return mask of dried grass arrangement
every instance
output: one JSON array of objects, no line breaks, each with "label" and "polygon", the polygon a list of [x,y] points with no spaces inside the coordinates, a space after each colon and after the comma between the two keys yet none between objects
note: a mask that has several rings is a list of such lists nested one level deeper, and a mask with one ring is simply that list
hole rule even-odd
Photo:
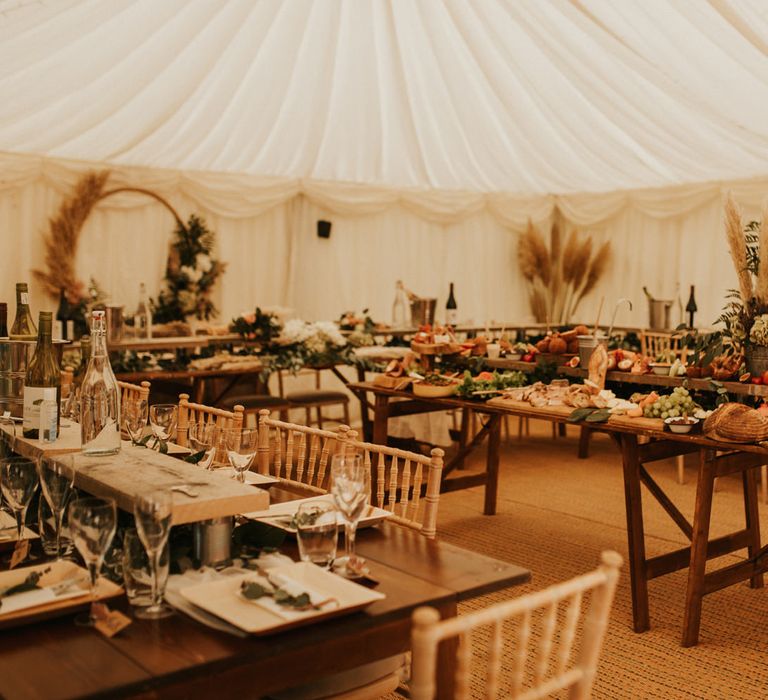
[{"label": "dried grass arrangement", "polygon": [[89,300],[85,284],[76,278],[75,269],[75,260],[82,227],[95,206],[105,198],[123,192],[135,192],[152,197],[170,211],[180,228],[186,231],[187,227],[171,204],[158,194],[144,188],[130,187],[122,187],[105,190],[110,173],[107,169],[99,172],[89,171],[78,181],[71,196],[63,201],[56,215],[49,220],[49,231],[44,235],[45,261],[46,270],[32,270],[33,275],[42,285],[46,293],[56,300],[63,289],[69,303],[74,306],[82,306]]},{"label": "dried grass arrangement", "polygon": [[611,246],[608,240],[593,253],[592,238],[582,237],[574,230],[568,236],[563,247],[560,229],[555,222],[551,228],[548,246],[542,235],[529,221],[527,229],[521,237],[518,246],[518,263],[528,288],[530,308],[537,322],[553,324],[568,324],[584,298],[593,291],[606,271],[611,255]]}]

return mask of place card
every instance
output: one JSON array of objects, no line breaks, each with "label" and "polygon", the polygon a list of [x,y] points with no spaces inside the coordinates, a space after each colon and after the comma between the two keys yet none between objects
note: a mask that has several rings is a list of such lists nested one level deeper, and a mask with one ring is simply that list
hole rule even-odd
[{"label": "place card", "polygon": [[108,606],[104,603],[98,603],[94,602],[91,607],[92,614],[96,618],[96,622],[94,626],[100,633],[109,638],[114,636],[132,623],[131,619],[123,613],[117,610],[110,610]]},{"label": "place card", "polygon": [[13,569],[26,560],[29,553],[30,545],[30,540],[21,540],[16,543],[13,551],[10,563],[9,568]]}]

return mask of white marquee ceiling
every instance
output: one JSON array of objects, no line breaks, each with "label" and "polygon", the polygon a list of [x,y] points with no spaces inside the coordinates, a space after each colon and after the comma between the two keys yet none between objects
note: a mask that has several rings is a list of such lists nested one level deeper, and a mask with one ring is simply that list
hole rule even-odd
[{"label": "white marquee ceiling", "polygon": [[216,171],[405,187],[541,194],[606,191],[768,175],[768,3],[761,0],[15,0],[0,0],[0,150],[187,170]]}]

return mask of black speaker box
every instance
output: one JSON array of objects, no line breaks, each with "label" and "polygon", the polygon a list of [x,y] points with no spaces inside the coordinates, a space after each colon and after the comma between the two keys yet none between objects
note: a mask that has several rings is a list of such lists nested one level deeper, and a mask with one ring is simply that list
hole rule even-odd
[{"label": "black speaker box", "polygon": [[320,238],[326,239],[330,238],[332,225],[330,221],[318,220],[317,223],[317,236]]}]

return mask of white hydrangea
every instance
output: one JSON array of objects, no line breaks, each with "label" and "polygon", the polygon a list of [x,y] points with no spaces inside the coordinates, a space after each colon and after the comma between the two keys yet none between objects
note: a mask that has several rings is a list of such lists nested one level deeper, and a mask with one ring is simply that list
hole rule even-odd
[{"label": "white hydrangea", "polygon": [[347,342],[346,338],[341,333],[338,327],[334,322],[328,321],[318,321],[313,324],[315,332],[324,342],[334,346],[341,347],[345,346]]},{"label": "white hydrangea", "polygon": [[749,337],[751,342],[757,345],[768,346],[768,314],[763,314],[755,318]]},{"label": "white hydrangea", "polygon": [[199,253],[196,258],[195,266],[204,273],[206,273],[210,271],[212,267],[212,260],[207,254]]},{"label": "white hydrangea", "polygon": [[286,322],[281,333],[281,340],[286,344],[301,343],[311,336],[312,332],[308,324],[304,321],[300,319],[291,319]]},{"label": "white hydrangea", "polygon": [[203,276],[203,271],[187,266],[181,266],[180,271],[188,280],[194,284],[197,284]]}]

